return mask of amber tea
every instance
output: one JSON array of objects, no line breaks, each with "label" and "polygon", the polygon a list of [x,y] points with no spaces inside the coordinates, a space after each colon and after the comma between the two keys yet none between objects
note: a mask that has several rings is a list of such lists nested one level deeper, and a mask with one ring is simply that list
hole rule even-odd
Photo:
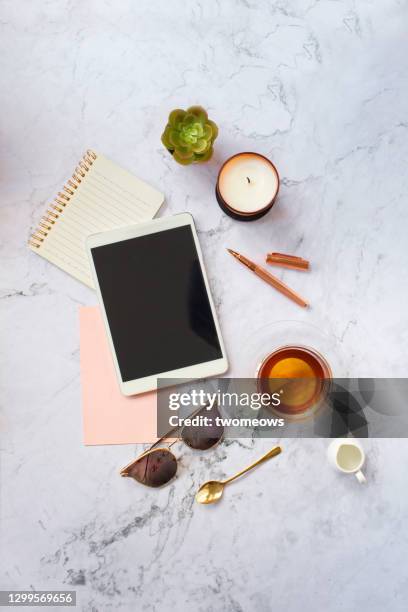
[{"label": "amber tea", "polygon": [[281,403],[275,410],[286,417],[301,417],[313,412],[327,393],[328,383],[332,375],[330,367],[325,358],[313,349],[299,346],[286,346],[278,349],[266,357],[259,366],[257,374],[262,392],[273,393],[280,391]]}]

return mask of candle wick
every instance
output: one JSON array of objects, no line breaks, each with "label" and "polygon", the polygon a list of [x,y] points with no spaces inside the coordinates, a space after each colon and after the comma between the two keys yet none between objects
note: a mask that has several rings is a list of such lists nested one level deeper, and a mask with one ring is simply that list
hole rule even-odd
[{"label": "candle wick", "polygon": [[249,177],[247,176],[246,178],[248,182],[249,185],[251,182]]}]

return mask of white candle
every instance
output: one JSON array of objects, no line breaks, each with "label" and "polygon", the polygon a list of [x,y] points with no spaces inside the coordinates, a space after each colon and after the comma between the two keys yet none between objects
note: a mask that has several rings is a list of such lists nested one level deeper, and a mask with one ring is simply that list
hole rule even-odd
[{"label": "white candle", "polygon": [[217,184],[217,194],[221,199],[224,205],[238,216],[249,217],[267,212],[274,202],[279,189],[279,177],[275,166],[264,156],[254,153],[242,153],[232,157],[224,163],[220,171]]}]

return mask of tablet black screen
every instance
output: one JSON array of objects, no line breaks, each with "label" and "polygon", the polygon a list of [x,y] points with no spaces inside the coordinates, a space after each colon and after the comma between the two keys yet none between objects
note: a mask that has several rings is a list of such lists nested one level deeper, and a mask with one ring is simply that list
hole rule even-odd
[{"label": "tablet black screen", "polygon": [[223,358],[197,252],[190,226],[183,226],[94,248],[91,251],[123,382]]}]

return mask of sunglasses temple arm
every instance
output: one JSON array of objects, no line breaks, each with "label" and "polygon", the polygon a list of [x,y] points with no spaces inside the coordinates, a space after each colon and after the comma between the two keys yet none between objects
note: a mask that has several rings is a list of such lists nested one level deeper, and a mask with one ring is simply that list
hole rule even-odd
[{"label": "sunglasses temple arm", "polygon": [[152,449],[170,436],[170,434],[174,432],[179,427],[174,427],[165,434],[154,443],[152,445],[149,449],[150,450]]}]

